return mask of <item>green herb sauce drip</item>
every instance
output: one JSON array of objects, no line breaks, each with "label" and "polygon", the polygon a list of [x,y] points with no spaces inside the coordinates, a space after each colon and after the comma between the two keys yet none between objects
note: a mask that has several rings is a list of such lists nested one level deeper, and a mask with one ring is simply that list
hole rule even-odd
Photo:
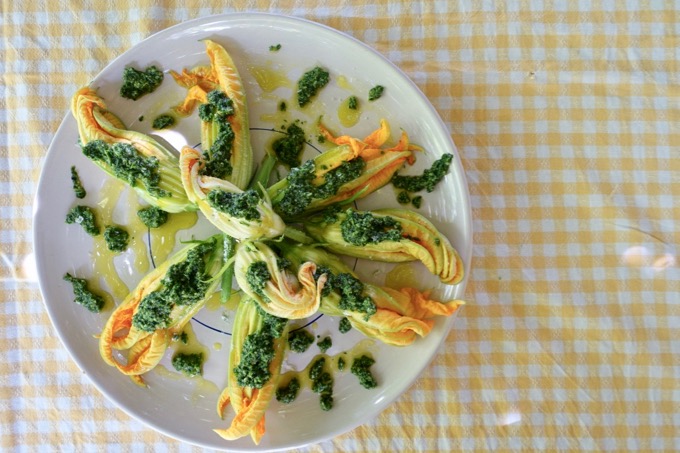
[{"label": "green herb sauce drip", "polygon": [[104,233],[104,237],[107,247],[111,251],[116,252],[120,252],[124,251],[127,247],[129,242],[129,233],[125,229],[115,226],[107,226]]},{"label": "green herb sauce drip", "polygon": [[282,47],[280,43],[277,43],[279,44],[269,46],[269,50],[273,52],[279,51],[281,48]]},{"label": "green herb sauce drip", "polygon": [[160,181],[159,162],[156,157],[146,157],[139,153],[130,143],[116,143],[112,146],[101,140],[93,140],[82,147],[83,154],[91,159],[105,164],[116,177],[125,181],[134,188],[139,180],[149,194],[157,198],[170,197],[170,192],[159,188]]},{"label": "green herb sauce drip", "polygon": [[163,72],[155,66],[149,66],[143,72],[131,67],[125,67],[123,74],[123,83],[120,89],[120,95],[125,98],[129,99],[136,100],[144,95],[152,92],[159,87],[163,80],[164,76]]},{"label": "green herb sauce drip", "polygon": [[278,160],[284,164],[291,168],[300,166],[301,164],[300,156],[305,146],[305,134],[302,128],[295,124],[291,124],[286,131],[286,136],[277,140],[273,143],[272,148]]},{"label": "green herb sauce drip", "polygon": [[175,369],[189,377],[191,377],[202,374],[203,354],[201,353],[176,353],[172,359],[172,364]]},{"label": "green herb sauce drip", "polygon": [[302,328],[289,333],[288,338],[288,342],[290,350],[299,353],[304,353],[314,341],[314,336]]},{"label": "green herb sauce drip", "polygon": [[331,346],[332,348],[332,340],[330,336],[328,336],[321,340],[321,341],[317,342],[317,345],[321,351],[321,352],[325,353]]},{"label": "green herb sauce drip", "polygon": [[351,367],[351,373],[358,377],[360,383],[364,388],[369,389],[375,388],[377,386],[377,382],[371,373],[370,368],[376,361],[370,357],[366,355],[362,355],[361,357],[355,358]]},{"label": "green herb sauce drip", "polygon": [[72,208],[68,213],[66,217],[66,224],[80,224],[89,236],[96,236],[100,234],[100,229],[96,223],[93,210],[87,206],[79,205]]},{"label": "green herb sauce drip", "polygon": [[424,190],[428,192],[432,192],[437,184],[444,178],[448,171],[453,158],[453,154],[444,154],[440,159],[436,160],[430,168],[425,170],[422,175],[414,176],[402,176],[395,174],[391,181],[394,187],[410,192],[418,192]]},{"label": "green herb sauce drip", "polygon": [[234,193],[228,192],[218,189],[214,189],[208,193],[207,198],[208,204],[215,209],[219,211],[227,214],[233,217],[244,219],[248,221],[261,220],[261,215],[257,205],[261,199],[260,193],[252,188],[241,193]]},{"label": "green herb sauce drip", "polygon": [[222,90],[214,90],[207,94],[208,103],[199,105],[199,118],[203,121],[216,123],[218,130],[217,136],[209,150],[205,151],[204,155],[206,163],[201,173],[205,175],[214,177],[219,179],[223,179],[232,174],[233,169],[230,162],[235,135],[231,125],[228,120],[228,117],[234,114],[233,102]]},{"label": "green herb sauce drip", "polygon": [[343,238],[346,242],[356,246],[361,246],[388,241],[399,241],[402,237],[402,227],[400,223],[392,217],[386,216],[375,216],[369,212],[358,212],[350,209],[346,211],[346,216],[341,222],[340,227]]},{"label": "green herb sauce drip", "polygon": [[364,159],[360,157],[346,161],[324,175],[324,182],[316,187],[312,182],[316,177],[314,160],[308,160],[302,166],[292,169],[291,173],[287,176],[288,184],[280,201],[276,207],[285,217],[292,218],[303,214],[314,199],[326,199],[335,195],[343,185],[359,177],[367,166]]},{"label": "green herb sauce drip", "polygon": [[276,400],[284,404],[289,404],[295,400],[297,396],[300,389],[300,382],[295,376],[286,386],[282,386],[276,389]]},{"label": "green herb sauce drip", "polygon": [[137,215],[142,222],[149,228],[158,228],[167,222],[168,218],[168,213],[164,211],[157,207],[152,206],[144,208],[137,211]]},{"label": "green herb sauce drip", "polygon": [[184,332],[174,334],[172,338],[172,341],[176,342],[180,342],[185,345],[188,344],[188,335],[187,333],[183,331]]},{"label": "green herb sauce drip", "polygon": [[367,319],[377,311],[377,307],[371,296],[363,296],[364,288],[364,284],[358,279],[348,273],[341,273],[335,276],[329,268],[322,266],[318,266],[314,274],[316,281],[323,274],[327,274],[327,280],[321,294],[323,298],[327,296],[333,291],[341,297],[338,306],[341,310],[346,310],[365,314]]},{"label": "green herb sauce drip", "polygon": [[81,278],[77,278],[68,273],[66,273],[63,278],[66,281],[72,284],[76,303],[81,305],[91,312],[96,313],[100,312],[104,305],[104,298],[93,293],[88,288],[88,284],[87,280]]},{"label": "green herb sauce drip", "polygon": [[241,353],[241,359],[238,365],[234,369],[234,373],[237,378],[238,385],[242,387],[261,388],[270,380],[271,376],[269,366],[275,355],[274,346],[274,340],[281,337],[287,321],[286,319],[270,315],[258,308],[258,311],[264,319],[262,328],[256,332],[249,334],[246,338],[243,345]]},{"label": "green herb sauce drip", "polygon": [[271,274],[269,273],[267,265],[265,261],[256,261],[249,266],[246,272],[246,279],[253,292],[263,297],[265,297],[263,290],[267,283],[271,278]]},{"label": "green herb sauce drip", "polygon": [[348,332],[352,329],[352,325],[349,319],[345,317],[344,317],[340,320],[339,325],[339,331],[343,334],[344,334]]},{"label": "green herb sauce drip", "polygon": [[176,121],[174,117],[168,114],[164,114],[155,118],[152,124],[152,127],[157,130],[164,129],[170,127],[174,125]]},{"label": "green herb sauce drip", "polygon": [[310,368],[309,372],[309,376],[312,381],[312,391],[320,395],[320,407],[325,411],[332,409],[333,403],[332,393],[334,381],[332,375],[324,370],[325,362],[325,358],[321,357],[314,362]]},{"label": "green herb sauce drip", "polygon": [[[141,331],[152,332],[160,328],[165,328],[169,327],[171,311],[175,305],[189,305],[202,300],[209,285],[208,281],[210,277],[206,271],[206,255],[212,255],[215,248],[215,239],[197,246],[189,251],[185,260],[170,266],[161,282],[161,288],[149,293],[141,300],[132,320],[132,325]],[[213,258],[209,256],[208,261]]]},{"label": "green herb sauce drip", "polygon": [[356,96],[350,96],[348,99],[348,108],[352,110],[357,110],[358,106],[358,100]]},{"label": "green herb sauce drip", "polygon": [[73,189],[77,198],[81,199],[86,196],[86,191],[83,186],[81,182],[75,166],[72,166],[70,172],[71,170],[71,178]]},{"label": "green herb sauce drip", "polygon": [[303,74],[297,85],[297,94],[299,107],[303,107],[310,102],[311,98],[315,96],[320,89],[327,85],[330,79],[329,72],[320,67],[316,67],[311,70]]},{"label": "green herb sauce drip", "polygon": [[343,371],[345,367],[345,361],[343,357],[339,357],[337,362],[338,370]]},{"label": "green herb sauce drip", "polygon": [[369,92],[369,98],[368,96],[369,101],[373,101],[379,99],[382,95],[384,91],[384,87],[380,85],[376,85],[376,86],[370,89]]}]

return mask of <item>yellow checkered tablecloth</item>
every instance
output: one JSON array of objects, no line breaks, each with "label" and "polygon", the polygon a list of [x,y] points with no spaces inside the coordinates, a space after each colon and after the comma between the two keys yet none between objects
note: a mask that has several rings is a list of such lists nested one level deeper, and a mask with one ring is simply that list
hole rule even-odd
[{"label": "yellow checkered tablecloth", "polygon": [[125,415],[99,393],[73,363],[55,335],[32,275],[31,208],[44,154],[68,106],[70,96],[115,57],[152,33],[188,19],[232,11],[266,11],[302,17],[334,27],[370,44],[407,73],[424,92],[446,122],[463,160],[473,207],[474,249],[466,305],[438,356],[413,387],[372,422],[334,439],[308,448],[312,451],[424,450],[679,450],[680,446],[680,274],[677,263],[680,240],[680,153],[680,3],[636,0],[587,2],[581,1],[456,2],[415,0],[381,2],[237,1],[217,7],[217,2],[132,1],[44,1],[2,2],[0,22],[0,341],[0,448],[7,451],[100,451],[108,449],[188,450],[192,448],[157,433]]}]

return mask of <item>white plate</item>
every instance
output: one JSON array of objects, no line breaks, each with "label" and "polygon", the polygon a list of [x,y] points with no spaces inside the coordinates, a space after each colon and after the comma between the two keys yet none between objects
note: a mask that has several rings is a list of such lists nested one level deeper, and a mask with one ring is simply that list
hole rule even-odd
[{"label": "white plate", "polygon": [[[285,406],[273,401],[266,415],[266,434],[258,447],[247,437],[229,443],[216,435],[211,429],[227,427],[230,419],[220,420],[215,411],[217,391],[225,382],[230,337],[203,325],[228,332],[230,325],[221,318],[222,311],[202,311],[192,322],[195,334],[210,350],[216,342],[225,346],[219,351],[212,350],[204,369],[205,378],[215,384],[214,388],[154,371],[145,376],[150,386],[144,390],[101,360],[95,337],[111,312],[93,314],[72,302],[72,289],[61,277],[68,271],[84,277],[92,277],[92,240],[79,227],[63,223],[69,208],[80,203],[74,196],[70,184],[69,167],[76,164],[89,195],[82,203],[94,206],[106,175],[83,157],[77,146],[77,123],[69,113],[56,133],[44,164],[35,204],[34,235],[40,284],[47,310],[60,337],[76,362],[102,393],[129,414],[172,437],[204,447],[244,451],[294,448],[334,437],[372,419],[414,382],[446,337],[453,319],[439,319],[430,335],[403,349],[376,344],[370,349],[377,361],[372,369],[380,384],[375,390],[365,390],[350,373],[337,374],[334,388],[335,408],[329,412],[322,412],[316,395],[305,389],[291,405]],[[463,169],[446,127],[423,94],[399,69],[363,43],[328,27],[295,18],[261,14],[229,14],[200,19],[174,26],[141,42],[108,65],[91,84],[130,128],[149,133],[152,119],[176,103],[185,93],[167,76],[159,90],[134,102],[117,96],[124,66],[143,67],[153,63],[166,70],[177,70],[208,62],[201,39],[210,38],[225,46],[235,60],[247,90],[252,128],[278,128],[266,116],[275,113],[280,100],[293,100],[293,88],[280,88],[269,94],[263,92],[247,68],[271,65],[294,83],[302,73],[318,64],[330,70],[331,82],[306,113],[290,108],[291,117],[306,120],[309,132],[321,112],[329,128],[362,137],[378,127],[379,118],[387,118],[392,128],[392,141],[396,141],[400,129],[407,131],[412,141],[425,148],[412,172],[422,171],[444,152],[456,155],[449,174],[433,194],[426,194],[422,211],[457,247],[469,272],[472,239],[469,199]],[[334,343],[329,355],[344,351],[363,338],[354,330],[344,336],[337,332],[337,320],[324,316],[312,325],[315,334],[332,336]],[[198,120],[195,116],[182,120],[176,129],[159,134],[176,147],[199,142]],[[363,107],[361,121],[349,130],[340,126],[336,109],[349,95],[358,95]],[[465,282],[455,286],[441,285],[418,264],[416,269],[423,284],[435,287],[434,295],[441,299],[462,298]],[[360,209],[397,206],[394,190],[389,185],[359,203]],[[367,279],[381,285],[386,272],[394,265],[360,262],[356,270]],[[115,262],[131,289],[141,278],[130,265],[129,255],[123,255]],[[287,368],[304,367],[318,350],[314,345],[304,354],[290,354],[283,365]],[[253,133],[257,161],[273,132],[257,131]],[[387,88],[378,102],[366,102],[367,91],[377,83]],[[205,236],[211,228],[201,225],[193,233]],[[282,44],[279,52],[270,52],[269,45]],[[188,239],[193,232],[180,232],[177,237]],[[170,350],[162,362],[169,369]],[[125,210],[124,198],[117,210]]]}]

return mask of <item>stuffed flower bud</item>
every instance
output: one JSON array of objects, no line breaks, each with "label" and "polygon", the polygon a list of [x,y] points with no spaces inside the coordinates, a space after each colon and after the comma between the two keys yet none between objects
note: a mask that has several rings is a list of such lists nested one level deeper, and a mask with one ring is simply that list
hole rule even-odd
[{"label": "stuffed flower bud", "polygon": [[232,332],[227,385],[218,399],[217,408],[218,414],[221,418],[229,402],[236,413],[228,429],[216,429],[215,432],[227,440],[234,440],[250,433],[254,442],[258,444],[265,431],[265,419],[264,414],[276,390],[288,334],[288,320],[270,315],[261,310],[256,302],[246,295],[240,302],[236,312]]},{"label": "stuffed flower bud", "polygon": [[382,148],[390,135],[389,127],[386,121],[382,119],[381,127],[363,140],[356,139],[346,136],[334,138],[322,127],[322,132],[338,146],[327,151],[291,170],[288,176],[272,186],[268,190],[275,210],[286,219],[295,219],[333,204],[353,199],[363,198],[388,183],[396,171],[406,162],[412,163],[414,159],[413,154],[414,147],[409,144],[407,135],[403,131],[400,141],[392,148]]},{"label": "stuffed flower bud", "polygon": [[[218,277],[222,266],[222,250],[221,241],[213,237],[208,240],[187,246],[178,252],[142,279],[138,285],[115,310],[107,322],[99,338],[100,354],[107,364],[114,366],[125,375],[138,376],[153,369],[162,358],[174,334],[179,333],[195,313],[202,308],[219,283]],[[114,350],[128,350],[127,363],[121,363],[112,355]]]},{"label": "stuffed flower bud", "polygon": [[140,196],[150,204],[167,212],[193,211],[197,209],[196,205],[189,201],[182,186],[177,157],[154,139],[144,134],[126,129],[120,120],[112,113],[107,110],[104,102],[89,86],[79,90],[72,99],[71,110],[77,122],[81,146],[84,154],[107,173],[133,187]]},{"label": "stuffed flower bud", "polygon": [[185,70],[180,74],[173,72],[172,75],[179,84],[189,89],[185,102],[175,110],[183,114],[189,114],[196,104],[200,104],[199,109],[199,116],[201,120],[201,143],[206,159],[206,164],[202,171],[206,175],[221,179],[226,179],[241,189],[245,188],[250,180],[252,171],[252,152],[246,94],[237,69],[231,57],[223,47],[211,40],[205,40],[206,49],[210,62],[210,67],[202,66],[189,70]]},{"label": "stuffed flower bud", "polygon": [[190,200],[196,204],[207,219],[221,231],[238,240],[256,240],[276,237],[281,235],[286,226],[281,219],[273,210],[266,194],[261,195],[257,190],[251,189],[244,191],[227,181],[201,174],[204,163],[199,152],[189,147],[184,147],[181,152],[180,163],[183,185]]},{"label": "stuffed flower bud", "polygon": [[429,292],[421,292],[413,288],[405,288],[398,290],[362,282],[354,272],[338,258],[320,248],[283,243],[279,245],[283,256],[296,266],[303,262],[313,262],[317,264],[316,276],[324,273],[328,279],[325,286],[319,311],[329,315],[346,317],[352,326],[366,335],[392,345],[404,346],[412,343],[418,336],[423,337],[429,334],[434,324],[433,317],[438,316],[451,316],[463,302],[458,300],[440,302],[429,298]]},{"label": "stuffed flower bud", "polygon": [[238,244],[235,257],[235,275],[240,288],[258,303],[261,309],[272,315],[289,319],[301,319],[312,315],[319,309],[321,293],[327,277],[322,276],[315,281],[314,274],[317,266],[313,263],[304,263],[298,268],[297,277],[287,270],[288,263],[280,259],[272,249],[260,242],[243,242]]},{"label": "stuffed flower bud", "polygon": [[421,215],[411,211],[400,209],[382,209],[368,212],[348,209],[343,212],[332,212],[316,216],[305,223],[305,229],[314,239],[325,244],[326,248],[341,254],[378,261],[393,262],[421,261],[431,273],[438,276],[443,283],[456,284],[462,280],[464,273],[462,260],[447,238],[437,231],[434,225]]}]

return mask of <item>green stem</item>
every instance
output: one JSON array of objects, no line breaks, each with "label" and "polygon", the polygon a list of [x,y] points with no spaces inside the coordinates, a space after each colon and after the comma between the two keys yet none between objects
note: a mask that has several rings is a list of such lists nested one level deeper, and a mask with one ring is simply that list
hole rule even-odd
[{"label": "green stem", "polygon": [[[226,303],[231,296],[232,288],[232,283],[234,272],[234,266],[232,262],[227,268],[222,275],[221,290],[221,295],[220,299],[222,303]],[[225,234],[223,235],[224,247],[224,261],[225,263],[234,256],[236,248],[236,242],[234,238]]]},{"label": "green stem", "polygon": [[277,163],[277,159],[268,153],[266,153],[255,174],[249,185],[250,189],[260,190],[260,185],[267,188],[271,174]]},{"label": "green stem", "polygon": [[305,232],[291,226],[286,226],[283,235],[287,238],[299,243],[306,244],[310,244],[314,243],[314,240],[308,236]]}]

